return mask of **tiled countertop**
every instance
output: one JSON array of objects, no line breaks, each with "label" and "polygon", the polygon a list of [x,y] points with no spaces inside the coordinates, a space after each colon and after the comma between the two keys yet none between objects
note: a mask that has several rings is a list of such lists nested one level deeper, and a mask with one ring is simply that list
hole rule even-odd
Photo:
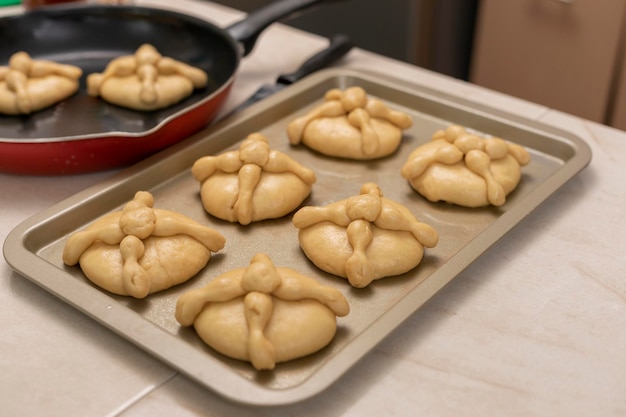
[{"label": "tiled countertop", "polygon": [[[360,50],[356,48],[339,65],[355,68],[370,68],[508,111],[573,132],[588,143],[594,155],[590,166],[565,185],[425,305],[326,391],[301,403],[281,407],[255,408],[235,404],[220,398],[12,271],[3,258],[0,262],[0,309],[3,323],[0,332],[0,414],[8,416],[239,416],[472,416],[626,416],[626,265],[624,261],[626,189],[626,133]],[[278,74],[289,71],[326,43],[324,39],[277,24],[265,31],[252,54],[243,60],[224,113],[248,96],[262,83],[273,82]],[[26,218],[114,174],[108,172],[66,177],[39,177],[0,175],[0,240]],[[180,10],[206,17],[223,27],[241,18],[243,14],[208,2],[147,0],[136,3]],[[16,6],[1,13],[20,12]]]}]

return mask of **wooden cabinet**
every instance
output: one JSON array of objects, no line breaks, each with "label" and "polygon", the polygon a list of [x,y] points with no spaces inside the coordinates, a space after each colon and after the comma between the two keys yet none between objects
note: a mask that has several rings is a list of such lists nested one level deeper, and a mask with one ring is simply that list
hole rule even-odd
[{"label": "wooden cabinet", "polygon": [[621,46],[622,50],[622,54],[618,71],[618,77],[616,81],[615,96],[614,100],[611,104],[610,113],[610,117],[608,123],[610,125],[623,130],[626,130],[626,49],[626,43]]},{"label": "wooden cabinet", "polygon": [[[622,94],[626,94],[626,73],[621,77],[624,53],[624,28],[626,8],[626,0],[480,0],[469,79],[474,83],[595,121],[609,124],[618,119],[613,114],[620,106],[622,113],[626,110],[626,96],[618,97],[618,84],[623,81]],[[622,115],[623,120],[626,125],[626,115]]]}]

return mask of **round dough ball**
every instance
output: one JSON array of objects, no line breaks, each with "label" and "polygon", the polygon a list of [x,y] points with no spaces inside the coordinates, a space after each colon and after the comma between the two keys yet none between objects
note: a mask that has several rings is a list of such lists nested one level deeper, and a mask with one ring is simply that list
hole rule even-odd
[{"label": "round dough ball", "polygon": [[[282,217],[295,210],[310,193],[312,187],[294,174],[289,172],[279,173],[272,173],[264,172],[254,190],[252,196],[252,222],[257,221]],[[236,222],[240,220],[235,204],[239,195],[239,179],[237,173],[231,173],[217,172],[203,182],[201,186],[201,197],[203,206],[207,212],[221,219],[231,222]]]},{"label": "round dough ball", "polygon": [[508,195],[516,188],[521,179],[521,167],[530,163],[530,154],[521,146],[496,137],[482,137],[468,132],[461,126],[454,125],[434,133],[431,141],[420,146],[411,152],[401,170],[402,175],[416,191],[430,201],[436,202],[442,201],[466,207],[500,206],[504,204]]},{"label": "round dough ball", "polygon": [[[169,237],[149,237],[143,241],[145,249],[143,256],[137,262],[146,272],[149,283],[148,295],[184,282],[199,272],[210,261],[211,253],[209,249],[197,240],[188,236],[177,235]],[[124,286],[122,278],[123,260],[120,251],[120,245],[110,245],[98,240],[81,255],[79,263],[86,277],[95,284],[104,289],[118,295],[130,295]]]},{"label": "round dough ball", "polygon": [[356,160],[370,160],[384,157],[394,153],[401,143],[403,130],[412,126],[412,119],[409,114],[390,108],[379,99],[368,97],[364,89],[358,86],[353,86],[343,90],[335,88],[327,91],[323,102],[305,114],[292,120],[287,127],[287,134],[291,144],[301,143],[325,155]]},{"label": "round dough ball", "polygon": [[[30,108],[28,113],[38,111],[44,109],[60,102],[73,95],[78,89],[78,81],[63,77],[51,75],[46,77],[38,78],[29,80],[26,89],[30,98]],[[5,82],[0,82],[0,113],[11,115],[16,115],[26,113],[21,111],[16,104],[16,96],[14,92],[9,90]]]},{"label": "round dough ball", "polygon": [[[421,176],[409,180],[410,185],[419,193],[430,201],[435,202],[442,201],[472,208],[492,205],[488,199],[487,185],[483,177],[471,171],[466,167],[464,161],[453,165],[447,165],[439,163],[431,164]],[[508,155],[500,160],[492,161],[490,168],[494,178],[503,188],[506,196],[515,189],[521,178],[521,171],[519,165],[512,156]]]},{"label": "round dough ball", "polygon": [[120,295],[128,295],[138,298],[143,298],[150,294],[187,281],[204,267],[211,258],[211,251],[218,251],[224,247],[225,239],[220,233],[182,214],[172,211],[153,208],[154,198],[150,192],[140,191],[119,211],[111,212],[101,217],[84,229],[69,236],[64,247],[62,257],[64,263],[69,266],[79,265],[88,279],[104,289]]},{"label": "round dough ball", "polygon": [[32,59],[28,53],[21,51],[15,53],[10,57],[8,66],[0,66],[0,113],[10,115],[29,114],[47,108],[64,100],[76,93],[79,87],[79,80],[82,75],[82,69],[76,66],[58,63],[53,61]]},{"label": "round dough ball", "polygon": [[201,184],[201,197],[205,210],[216,217],[232,222],[238,222],[244,226],[256,221],[282,217],[296,209],[309,194],[316,177],[314,172],[300,164],[285,153],[271,149],[267,138],[259,132],[250,134],[241,143],[238,150],[225,152],[221,154],[202,157],[195,162],[192,168],[192,174]]},{"label": "round dough ball", "polygon": [[308,355],[321,349],[332,340],[336,332],[336,316],[346,316],[350,308],[343,294],[335,288],[321,285],[314,279],[301,274],[290,268],[276,267],[267,254],[259,253],[252,258],[248,267],[230,270],[216,277],[204,287],[191,290],[182,295],[177,301],[175,317],[181,325],[194,327],[202,340],[217,351],[232,358],[249,361],[258,370],[274,368],[277,363]]},{"label": "round dough ball", "polygon": [[100,96],[106,101],[119,106],[141,111],[150,111],[169,107],[181,101],[192,94],[194,90],[194,86],[190,80],[180,75],[159,75],[154,84],[155,93],[155,101],[148,101],[142,100],[142,83],[136,75],[123,77],[112,77],[107,79],[100,87]]},{"label": "round dough ball", "polygon": [[192,94],[195,88],[204,88],[208,81],[208,76],[205,71],[169,57],[163,57],[154,46],[146,43],[140,46],[133,55],[123,55],[111,60],[101,73],[91,73],[87,78],[87,93],[93,97],[101,96],[104,100],[119,106],[141,111],[150,111],[169,107],[181,101]]},{"label": "round dough ball", "polygon": [[437,245],[439,237],[436,231],[430,226],[421,222],[404,206],[383,196],[377,183],[364,183],[359,194],[324,206],[305,206],[294,214],[292,222],[299,231],[299,243],[306,256],[319,268],[329,273],[346,278],[352,286],[359,288],[365,287],[375,280],[408,272],[420,263],[424,254],[424,247],[433,247]]},{"label": "round dough ball", "polygon": [[370,119],[370,125],[379,138],[378,149],[374,154],[367,154],[363,153],[362,135],[361,131],[350,123],[345,115],[340,117],[330,117],[314,119],[306,126],[302,139],[302,143],[314,150],[326,155],[348,159],[367,160],[385,157],[395,152],[402,140],[402,130],[388,121],[380,119]]},{"label": "round dough ball", "polygon": [[[421,262],[424,252],[424,247],[410,232],[402,231],[384,230],[372,225],[372,241],[365,251],[372,280],[399,275],[413,269]],[[349,242],[346,229],[331,222],[323,222],[299,230],[299,242],[304,253],[317,267],[327,272],[348,279],[346,264],[353,254],[353,249]]]},{"label": "round dough ball", "polygon": [[[276,363],[288,361],[308,355],[321,349],[331,342],[336,332],[336,316],[330,309],[316,301],[308,299],[295,301],[286,301],[273,297],[273,313],[264,330],[264,334],[267,340],[274,346]],[[229,357],[247,361],[251,360],[248,347],[249,339],[248,325],[244,313],[243,296],[227,302],[207,304],[194,323],[194,328],[202,340],[208,345],[217,351]]]}]

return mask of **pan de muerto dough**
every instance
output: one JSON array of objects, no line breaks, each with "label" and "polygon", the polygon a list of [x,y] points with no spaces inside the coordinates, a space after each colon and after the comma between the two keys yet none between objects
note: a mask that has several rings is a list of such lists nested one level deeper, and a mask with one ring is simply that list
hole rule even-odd
[{"label": "pan de muerto dough", "polygon": [[142,111],[147,111],[165,108],[175,104],[192,94],[194,90],[206,86],[209,76],[201,69],[171,58],[162,56],[155,47],[149,44],[142,44],[133,55],[122,56],[111,60],[102,73],[93,73],[88,75],[87,82],[88,94],[95,97],[100,96],[106,101],[120,106]]},{"label": "pan de muerto dough", "polygon": [[28,53],[22,51],[14,54],[10,57],[9,66],[0,66],[0,113],[11,115],[28,114],[51,106],[73,95],[79,89],[79,80],[83,71],[78,67],[45,60],[33,60]]},{"label": "pan de muerto dough", "polygon": [[287,133],[291,144],[297,144],[301,142],[312,149],[326,155],[349,159],[364,160],[379,158],[389,155],[396,151],[401,142],[403,131],[412,126],[412,118],[406,113],[388,108],[381,100],[368,97],[364,89],[360,87],[351,87],[343,91],[336,89],[329,90],[325,95],[323,104],[319,105],[303,116],[296,119],[289,123]]},{"label": "pan de muerto dough", "polygon": [[431,141],[415,149],[409,156],[401,171],[402,176],[407,179],[416,191],[431,201],[444,201],[466,207],[497,206],[503,205],[508,194],[516,188],[521,178],[521,167],[530,163],[530,155],[522,146],[494,137],[485,138],[467,132],[463,127],[454,125],[434,133]]},{"label": "pan de muerto dough", "polygon": [[219,155],[202,157],[193,164],[192,171],[193,175],[201,184],[201,196],[203,205],[207,212],[221,219],[246,225],[256,221],[282,217],[296,209],[309,194],[316,177],[313,171],[301,165],[286,154],[276,150],[271,150],[267,138],[259,133],[252,133],[242,142],[238,150],[226,152]]},{"label": "pan de muerto dough", "polygon": [[316,352],[328,344],[333,339],[336,332],[336,316],[346,316],[349,312],[348,302],[339,290],[322,285],[315,280],[289,268],[276,267],[266,254],[260,253],[252,258],[248,267],[232,270],[217,277],[203,288],[191,290],[180,297],[176,307],[176,318],[182,326],[193,326],[202,340],[218,352],[233,358],[251,362],[256,369],[273,369],[277,363],[294,359]]},{"label": "pan de muerto dough", "polygon": [[412,213],[404,206],[384,197],[378,185],[366,182],[361,188],[360,194],[322,207],[308,206],[302,208],[295,213],[292,220],[295,227],[299,229],[299,242],[306,256],[319,268],[329,273],[346,278],[353,287],[364,287],[370,284],[373,280],[402,274],[416,267],[422,260],[425,247],[433,248],[438,242],[438,233],[430,226],[418,221]]},{"label": "pan de muerto dough", "polygon": [[211,252],[216,252],[222,249],[225,243],[224,237],[213,229],[202,225],[183,215],[172,211],[153,208],[154,198],[149,192],[141,191],[121,211],[113,212],[101,218],[83,230],[73,234],[69,237],[64,247],[63,258],[64,263],[71,266],[79,264],[84,273],[93,283],[115,294],[132,296],[136,298],[143,298],[152,293],[163,290],[186,281],[202,269],[211,258]]}]

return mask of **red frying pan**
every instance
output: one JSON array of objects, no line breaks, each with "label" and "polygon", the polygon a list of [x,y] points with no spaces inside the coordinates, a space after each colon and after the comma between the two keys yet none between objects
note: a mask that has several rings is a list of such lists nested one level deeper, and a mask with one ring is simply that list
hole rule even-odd
[{"label": "red frying pan", "polygon": [[[35,59],[45,59],[81,67],[84,73],[78,94],[54,106],[29,115],[19,116],[0,115],[0,172],[16,174],[49,175],[86,173],[129,165],[187,137],[210,123],[229,94],[241,58],[249,53],[261,32],[271,24],[296,12],[311,8],[325,0],[279,0],[252,12],[243,20],[223,29],[204,20],[176,12],[143,7],[127,6],[68,5],[43,8],[15,16],[0,18],[0,65],[6,65],[11,55],[19,51],[26,51]],[[209,75],[209,85],[178,104],[163,110],[140,112],[117,107],[86,94],[85,79],[88,74],[102,71],[108,62],[121,55],[131,55],[143,43],[153,44],[161,54],[204,69]]]}]

